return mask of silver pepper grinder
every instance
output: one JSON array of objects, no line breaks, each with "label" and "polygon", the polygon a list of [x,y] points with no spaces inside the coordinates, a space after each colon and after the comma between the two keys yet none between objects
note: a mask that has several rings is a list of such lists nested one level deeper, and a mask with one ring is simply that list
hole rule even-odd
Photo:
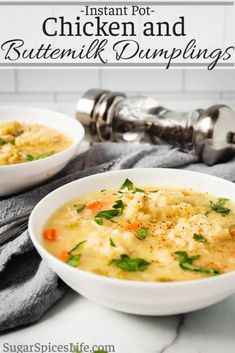
[{"label": "silver pepper grinder", "polygon": [[93,89],[86,92],[78,101],[77,106],[76,117],[85,127],[88,136],[95,141],[104,141],[127,142],[139,143],[144,142],[155,144],[168,144],[178,147],[186,152],[195,153],[202,161],[208,165],[212,165],[229,160],[235,153],[235,112],[229,107],[225,105],[214,105],[205,110],[199,109],[192,112],[177,112],[169,110],[161,106],[155,99],[148,97],[126,97],[125,93],[108,91],[97,89]]}]

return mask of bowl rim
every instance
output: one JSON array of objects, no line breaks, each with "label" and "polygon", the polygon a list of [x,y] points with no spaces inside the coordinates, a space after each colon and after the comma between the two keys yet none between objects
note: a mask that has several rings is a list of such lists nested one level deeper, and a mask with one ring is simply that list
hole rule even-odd
[{"label": "bowl rim", "polygon": [[197,286],[201,284],[211,283],[215,283],[222,280],[228,280],[231,278],[235,277],[235,270],[215,276],[208,277],[183,281],[161,282],[128,280],[105,276],[70,266],[57,258],[44,248],[42,244],[37,239],[33,231],[33,227],[32,223],[34,218],[37,214],[37,209],[40,204],[46,202],[51,196],[64,190],[73,184],[75,185],[81,181],[92,179],[103,175],[122,174],[122,172],[141,171],[151,172],[159,170],[167,172],[167,171],[185,174],[193,174],[199,177],[204,177],[227,184],[231,184],[235,187],[234,183],[222,178],[212,175],[194,171],[171,168],[134,168],[132,169],[126,169],[103,172],[84,177],[68,183],[52,191],[37,203],[30,215],[28,225],[28,229],[30,237],[36,249],[40,248],[40,253],[43,253],[46,261],[48,256],[57,266],[65,269],[69,272],[74,274],[78,273],[83,276],[87,276],[92,279],[101,281],[115,285],[124,285],[130,287],[138,286],[139,287],[158,288],[185,287],[183,286],[190,287]]},{"label": "bowl rim", "polygon": [[[70,145],[61,151],[56,153],[55,154],[41,159],[35,160],[28,162],[16,163],[14,164],[0,165],[0,172],[1,170],[12,169],[16,169],[20,167],[27,168],[26,166],[33,166],[36,164],[38,165],[43,163],[56,157],[62,156],[71,150],[71,151],[77,148],[83,139],[85,135],[85,130],[82,124],[75,118],[71,116],[64,113],[58,112],[54,110],[39,108],[24,106],[17,105],[13,106],[9,105],[2,105],[1,104],[0,109],[1,112],[1,109],[18,110],[23,110],[42,112],[50,114],[53,113],[59,115],[64,118],[68,118],[68,124],[70,123],[74,125],[75,123],[80,130],[80,135],[76,141],[75,138],[70,137],[72,141],[71,145]],[[59,131],[63,133],[62,129],[56,128]],[[5,120],[0,118],[0,122]],[[42,124],[42,125],[47,126],[46,124]],[[19,121],[21,120],[20,118]]]}]

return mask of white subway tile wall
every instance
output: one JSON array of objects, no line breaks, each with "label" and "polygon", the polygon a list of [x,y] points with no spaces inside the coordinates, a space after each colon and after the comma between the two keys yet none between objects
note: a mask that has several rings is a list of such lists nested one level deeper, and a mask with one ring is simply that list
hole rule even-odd
[{"label": "white subway tile wall", "polygon": [[78,96],[90,88],[100,88],[114,90],[120,90],[130,94],[146,94],[160,97],[159,99],[171,101],[180,100],[207,100],[216,101],[220,99],[235,100],[235,70],[231,69],[215,69],[211,71],[199,69],[177,69],[173,70],[147,69],[121,69],[116,69],[24,69],[16,69],[18,70],[4,69],[0,69],[0,103],[9,102],[17,103],[38,102],[76,102]]}]

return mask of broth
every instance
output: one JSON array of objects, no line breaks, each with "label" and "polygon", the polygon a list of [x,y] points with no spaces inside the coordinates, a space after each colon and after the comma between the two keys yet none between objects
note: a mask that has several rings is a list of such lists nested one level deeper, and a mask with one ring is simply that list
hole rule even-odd
[{"label": "broth", "polygon": [[55,212],[48,221],[43,233],[43,245],[52,254],[70,265],[83,270],[110,277],[129,280],[166,282],[198,279],[221,274],[235,269],[235,208],[233,203],[228,199],[189,189],[152,186],[135,186],[128,178],[119,189],[109,189],[85,194],[69,202]]}]

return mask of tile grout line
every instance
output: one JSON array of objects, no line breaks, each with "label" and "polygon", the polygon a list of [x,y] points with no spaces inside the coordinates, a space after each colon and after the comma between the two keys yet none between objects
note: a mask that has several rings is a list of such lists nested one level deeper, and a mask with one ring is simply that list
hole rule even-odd
[{"label": "tile grout line", "polygon": [[100,69],[98,69],[98,84],[99,88],[102,88],[102,81],[103,83],[102,74],[102,70]]},{"label": "tile grout line", "polygon": [[19,93],[18,90],[18,69],[14,69],[14,91],[17,95]]},{"label": "tile grout line", "polygon": [[186,71],[184,70],[182,70],[182,92],[185,93],[185,89],[186,79]]}]

